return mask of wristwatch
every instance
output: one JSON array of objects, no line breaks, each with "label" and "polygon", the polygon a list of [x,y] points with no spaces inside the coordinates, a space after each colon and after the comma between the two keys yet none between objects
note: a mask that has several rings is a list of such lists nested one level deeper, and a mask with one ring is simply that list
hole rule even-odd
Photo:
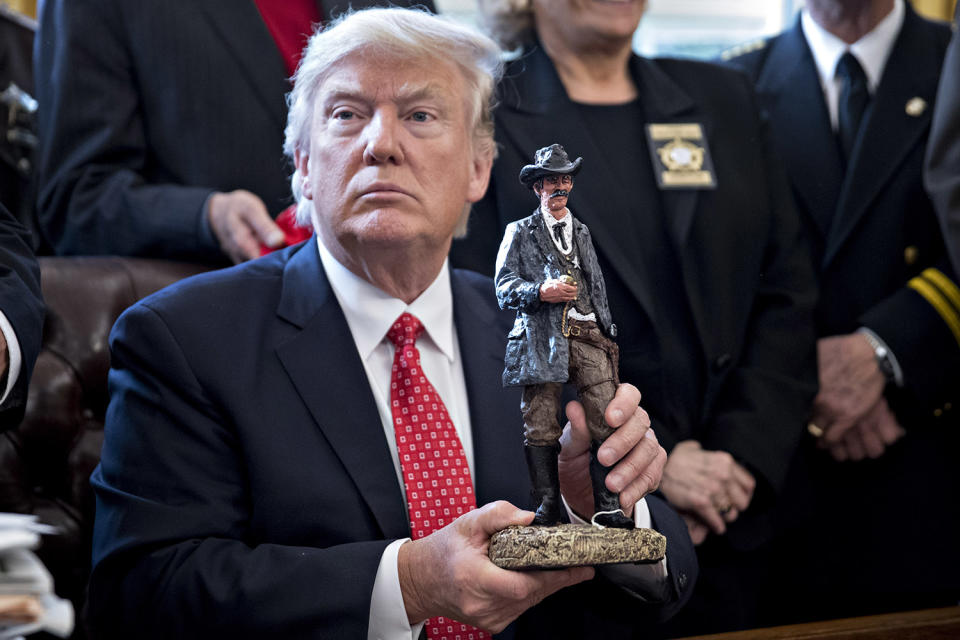
[{"label": "wristwatch", "polygon": [[876,339],[872,332],[860,330],[859,333],[864,336],[873,349],[875,358],[879,369],[887,383],[895,383],[895,370],[892,357],[886,346]]}]

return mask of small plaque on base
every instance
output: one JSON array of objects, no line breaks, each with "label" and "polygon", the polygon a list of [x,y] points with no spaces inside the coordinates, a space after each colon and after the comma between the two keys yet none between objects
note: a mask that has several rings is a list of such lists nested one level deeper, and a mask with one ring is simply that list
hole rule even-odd
[{"label": "small plaque on base", "polygon": [[660,561],[665,555],[666,539],[663,535],[651,529],[634,529],[604,528],[580,524],[562,524],[554,526],[512,526],[498,532],[491,537],[488,555],[493,563],[504,569],[544,569],[634,562],[651,563]]}]

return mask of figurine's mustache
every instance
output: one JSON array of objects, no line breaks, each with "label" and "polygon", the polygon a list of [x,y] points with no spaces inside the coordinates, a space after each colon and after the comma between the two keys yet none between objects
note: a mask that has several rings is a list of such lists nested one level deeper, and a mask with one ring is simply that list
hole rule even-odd
[{"label": "figurine's mustache", "polygon": [[564,197],[568,196],[569,191],[567,190],[558,190],[550,194],[549,198]]}]

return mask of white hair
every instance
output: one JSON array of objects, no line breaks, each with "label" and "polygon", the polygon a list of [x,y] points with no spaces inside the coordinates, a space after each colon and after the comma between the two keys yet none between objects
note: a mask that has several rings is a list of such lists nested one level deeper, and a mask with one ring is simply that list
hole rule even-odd
[{"label": "white hair", "polygon": [[[295,151],[308,150],[316,95],[323,82],[342,59],[357,52],[372,53],[384,57],[421,61],[451,61],[459,67],[473,96],[468,114],[472,122],[475,151],[495,154],[492,113],[494,89],[502,74],[501,51],[494,41],[471,28],[430,13],[425,9],[372,8],[344,14],[311,37],[293,79],[295,85],[287,98],[289,108],[284,147],[285,153],[292,159]],[[301,179],[299,171],[295,171],[291,179],[293,194],[298,203],[297,222],[305,225],[309,220],[309,207],[302,206]]]},{"label": "white hair", "polygon": [[513,51],[533,42],[535,38],[535,20],[531,0],[478,0],[479,17],[481,23],[499,45],[508,51]]}]

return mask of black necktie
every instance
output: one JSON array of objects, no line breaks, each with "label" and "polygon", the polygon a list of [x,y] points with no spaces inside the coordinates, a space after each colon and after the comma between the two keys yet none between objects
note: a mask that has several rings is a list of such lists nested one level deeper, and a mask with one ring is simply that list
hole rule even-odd
[{"label": "black necktie", "polygon": [[567,251],[568,247],[566,241],[563,230],[567,224],[564,222],[557,222],[553,227],[554,234],[557,239],[560,243],[563,251]]},{"label": "black necktie", "polygon": [[842,83],[838,104],[839,136],[842,151],[845,163],[849,161],[866,108],[870,98],[865,73],[854,55],[847,51],[841,57],[836,68],[836,74]]}]

